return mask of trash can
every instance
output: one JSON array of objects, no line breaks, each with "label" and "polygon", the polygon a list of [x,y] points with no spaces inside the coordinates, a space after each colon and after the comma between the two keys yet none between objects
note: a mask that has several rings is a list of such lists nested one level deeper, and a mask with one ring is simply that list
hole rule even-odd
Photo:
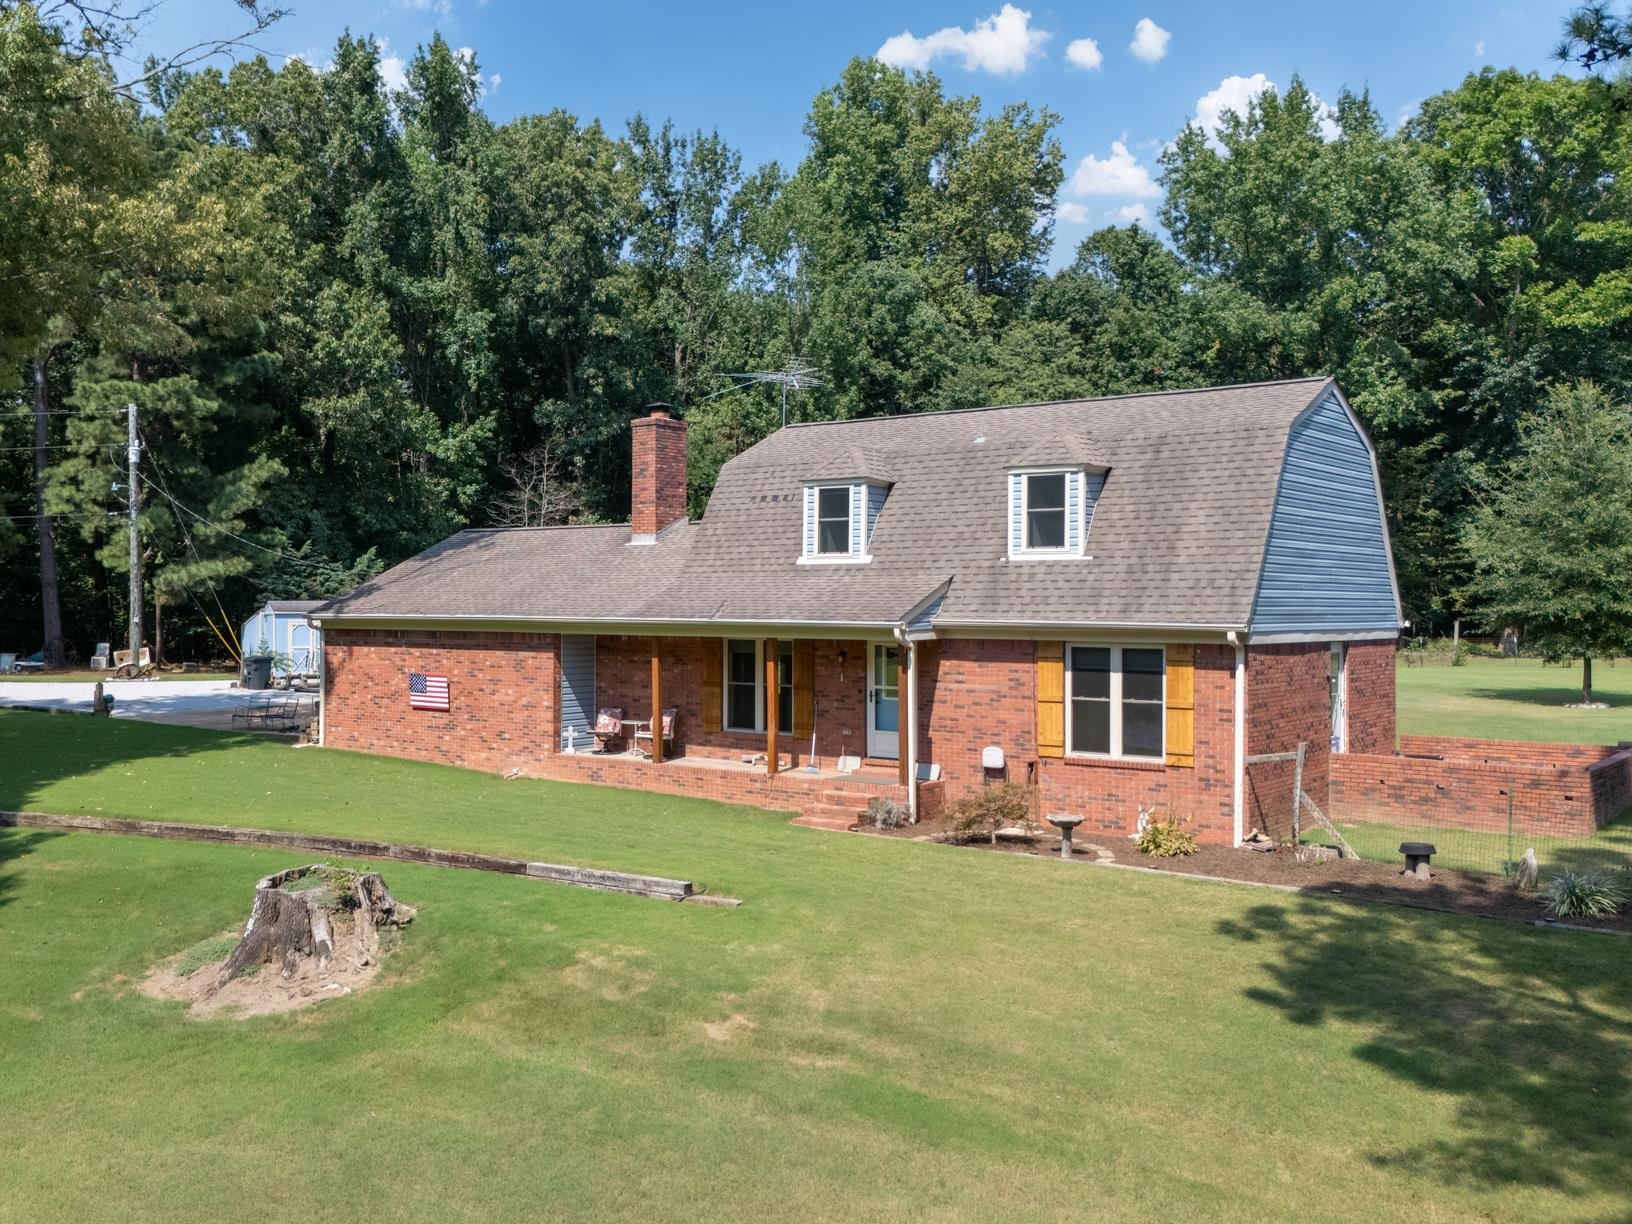
[{"label": "trash can", "polygon": [[265,690],[270,688],[273,658],[269,655],[253,655],[244,657],[242,667],[244,688],[250,690]]}]

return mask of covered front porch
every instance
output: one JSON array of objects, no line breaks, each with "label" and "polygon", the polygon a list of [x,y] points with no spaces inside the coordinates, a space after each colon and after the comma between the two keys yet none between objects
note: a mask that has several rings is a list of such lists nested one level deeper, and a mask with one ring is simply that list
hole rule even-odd
[{"label": "covered front porch", "polygon": [[[654,636],[566,634],[560,647],[560,751],[565,755],[620,753],[632,748],[635,725],[661,727],[667,711],[674,738],[666,743],[656,734],[638,744],[656,763],[678,758],[747,763],[770,775],[814,765],[823,772],[837,772],[842,758],[849,770],[889,768],[905,784],[910,752],[910,671],[900,642],[865,638]],[[597,717],[604,711],[625,721],[624,734],[597,739]]]}]

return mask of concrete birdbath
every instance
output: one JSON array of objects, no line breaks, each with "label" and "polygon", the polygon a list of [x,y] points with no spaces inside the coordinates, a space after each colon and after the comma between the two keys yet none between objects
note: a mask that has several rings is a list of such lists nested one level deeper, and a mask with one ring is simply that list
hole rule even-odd
[{"label": "concrete birdbath", "polygon": [[1064,813],[1056,813],[1046,817],[1048,822],[1061,831],[1061,858],[1068,861],[1072,856],[1072,837],[1074,829],[1083,822],[1083,816]]},{"label": "concrete birdbath", "polygon": [[1438,851],[1434,844],[1422,842],[1403,842],[1399,848],[1405,859],[1405,867],[1402,874],[1424,880],[1431,879],[1430,864],[1431,856]]}]

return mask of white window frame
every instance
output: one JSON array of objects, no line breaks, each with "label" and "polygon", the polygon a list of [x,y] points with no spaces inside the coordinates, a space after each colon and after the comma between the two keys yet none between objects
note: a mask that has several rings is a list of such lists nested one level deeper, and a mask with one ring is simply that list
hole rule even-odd
[{"label": "white window frame", "polygon": [[[856,497],[853,483],[837,484],[820,484],[812,486],[814,493],[812,504],[812,557],[823,560],[848,559],[852,556],[851,546],[855,536]],[[845,502],[845,532],[843,549],[836,551],[822,551],[821,528],[824,519],[821,512],[822,494],[834,491],[842,492]]]},{"label": "white window frame", "polygon": [[[733,683],[730,678],[731,646],[732,641],[744,642],[751,639],[721,639],[722,660],[721,729],[727,733],[763,734],[765,730],[766,695],[764,639],[752,639],[755,657],[754,688],[754,709],[755,725],[751,727],[736,726],[730,723],[730,691]],[[792,640],[780,640],[779,653],[786,653],[785,666],[779,668],[779,685],[791,691],[793,683],[792,672]],[[778,727],[779,737],[792,736],[791,717],[788,725]],[[790,715],[793,703],[790,699]]]},{"label": "white window frame", "polygon": [[[1166,652],[1162,645],[1134,643],[1121,644],[1091,641],[1074,641],[1065,643],[1065,747],[1067,756],[1083,759],[1117,760],[1158,764],[1166,761],[1167,687]],[[1130,650],[1153,650],[1162,657],[1161,692],[1158,724],[1161,730],[1161,745],[1155,755],[1126,754],[1123,750],[1123,651]],[[1110,749],[1108,753],[1083,752],[1072,750],[1075,709],[1075,672],[1072,666],[1072,651],[1077,648],[1106,649],[1111,652],[1111,668],[1109,673],[1110,731]]]},{"label": "white window frame", "polygon": [[[1070,544],[1071,481],[1077,480],[1078,514],[1081,519],[1086,489],[1081,469],[1072,466],[1013,469],[1008,475],[1020,478],[1021,496],[1018,512],[1021,544],[1018,551],[1013,550],[1014,522],[1007,522],[1010,557],[1021,559],[1043,559],[1076,557],[1082,554],[1086,533],[1079,529],[1079,547],[1073,548]],[[1061,476],[1065,479],[1064,502],[1061,508],[1064,544],[1057,548],[1036,548],[1029,545],[1029,503],[1031,478],[1040,476]],[[1005,503],[1014,514],[1009,491],[1005,486]]]},{"label": "white window frame", "polygon": [[[801,547],[797,563],[803,565],[837,565],[870,563],[872,558],[868,551],[870,544],[867,529],[868,497],[869,482],[853,480],[843,481],[809,482],[804,486],[809,495],[802,528]],[[820,495],[824,489],[843,489],[849,498],[849,512],[847,540],[855,540],[859,531],[861,539],[861,555],[852,554],[848,549],[839,553],[823,553],[819,551],[820,539],[819,525]],[[804,542],[808,538],[810,551],[806,551]]]}]

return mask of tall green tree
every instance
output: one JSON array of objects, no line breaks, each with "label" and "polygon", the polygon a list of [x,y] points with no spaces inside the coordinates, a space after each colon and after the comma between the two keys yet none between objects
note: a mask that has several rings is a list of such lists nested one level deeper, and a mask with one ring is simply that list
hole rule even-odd
[{"label": "tall green tree", "polygon": [[1588,382],[1556,388],[1543,408],[1520,421],[1520,452],[1491,483],[1466,529],[1466,546],[1475,568],[1468,595],[1489,627],[1521,626],[1548,660],[1582,659],[1582,702],[1592,703],[1592,660],[1632,653],[1632,497],[1632,411]]}]

